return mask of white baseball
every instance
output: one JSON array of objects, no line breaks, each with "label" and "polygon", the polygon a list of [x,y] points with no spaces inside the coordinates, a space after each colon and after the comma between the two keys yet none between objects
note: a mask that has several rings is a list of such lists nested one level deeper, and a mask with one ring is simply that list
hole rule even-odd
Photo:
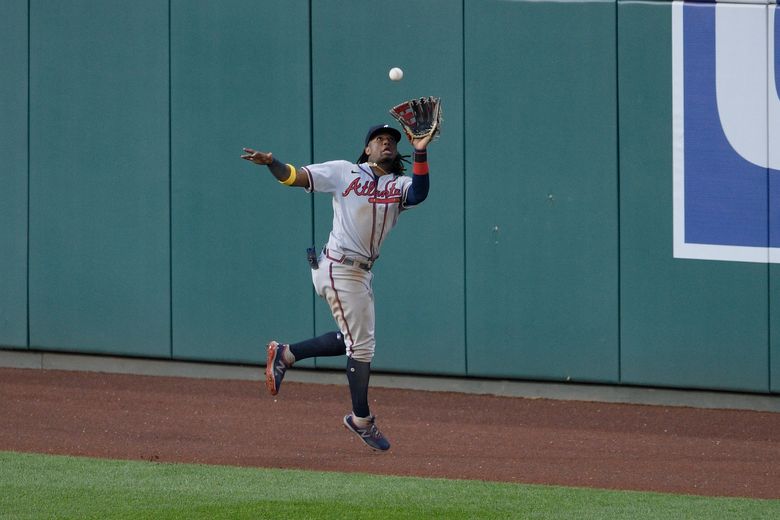
[{"label": "white baseball", "polygon": [[403,70],[397,67],[394,67],[390,69],[389,74],[389,78],[393,81],[400,81],[403,77]]}]

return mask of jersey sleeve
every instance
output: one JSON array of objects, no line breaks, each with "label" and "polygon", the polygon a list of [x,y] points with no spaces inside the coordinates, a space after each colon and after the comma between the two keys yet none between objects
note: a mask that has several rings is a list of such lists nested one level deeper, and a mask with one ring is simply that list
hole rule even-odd
[{"label": "jersey sleeve", "polygon": [[410,193],[412,196],[414,191],[413,186],[413,178],[405,176],[400,177],[402,183],[401,187],[402,191],[402,199],[400,207],[401,210],[409,209],[413,207],[418,204],[421,200],[418,201],[414,196],[410,197]]},{"label": "jersey sleeve", "polygon": [[407,185],[404,191],[402,209],[407,209],[415,206],[423,202],[427,197],[429,189],[429,174],[414,174],[411,181]]},{"label": "jersey sleeve", "polygon": [[324,163],[308,165],[304,167],[309,174],[310,186],[305,190],[309,192],[334,193],[343,190],[345,185],[345,177],[355,165],[346,161],[330,161]]}]

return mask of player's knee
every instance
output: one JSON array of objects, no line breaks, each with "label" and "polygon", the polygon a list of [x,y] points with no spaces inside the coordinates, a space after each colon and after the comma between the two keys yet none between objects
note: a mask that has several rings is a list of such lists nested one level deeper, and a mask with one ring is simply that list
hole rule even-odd
[{"label": "player's knee", "polygon": [[370,363],[372,361],[374,354],[374,345],[353,345],[354,348],[348,349],[348,356],[357,361]]}]

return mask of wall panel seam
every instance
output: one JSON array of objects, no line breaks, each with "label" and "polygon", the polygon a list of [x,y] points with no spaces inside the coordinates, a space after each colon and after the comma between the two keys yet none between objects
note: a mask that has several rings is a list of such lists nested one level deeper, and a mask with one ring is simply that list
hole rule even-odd
[{"label": "wall panel seam", "polygon": [[[309,164],[313,164],[314,160],[314,90],[313,63],[313,17],[312,0],[308,0],[308,27],[309,31],[308,52],[309,80]],[[315,205],[314,194],[313,192],[309,194],[310,222],[310,240],[313,247],[316,243],[315,229],[316,231]],[[313,285],[310,288],[312,338],[317,336],[317,319],[316,315],[317,297]],[[315,368],[316,366],[316,357],[315,359]]]},{"label": "wall panel seam", "polygon": [[462,166],[463,170],[462,187],[462,197],[463,219],[462,223],[463,243],[463,327],[464,351],[464,374],[469,375],[469,366],[468,351],[469,347],[468,336],[468,310],[467,257],[468,253],[467,242],[467,214],[466,171],[466,105],[466,46],[465,7],[466,0],[462,0],[461,5],[461,19],[462,41],[461,51],[462,89],[462,105],[463,123],[461,128],[462,136]]},{"label": "wall panel seam", "polygon": [[26,348],[30,348],[31,335],[30,326],[30,217],[30,204],[31,200],[30,193],[31,184],[30,180],[31,172],[30,163],[31,151],[30,147],[31,137],[30,124],[31,126],[31,117],[30,113],[31,107],[30,99],[31,91],[31,0],[27,0],[27,5],[27,111],[27,177],[26,232],[26,340]]},{"label": "wall panel seam", "polygon": [[622,304],[621,293],[622,289],[621,280],[621,211],[621,170],[620,137],[620,66],[619,62],[620,46],[619,34],[620,30],[619,15],[619,2],[615,2],[615,73],[616,143],[616,215],[617,267],[616,271],[617,281],[617,339],[617,383],[622,384]]},{"label": "wall panel seam", "polygon": [[172,360],[174,356],[174,332],[173,325],[174,315],[173,302],[174,298],[173,275],[173,211],[172,178],[173,173],[172,166],[172,65],[172,0],[168,0],[168,202],[169,220],[168,224],[169,236],[168,238],[169,242],[169,356]]}]

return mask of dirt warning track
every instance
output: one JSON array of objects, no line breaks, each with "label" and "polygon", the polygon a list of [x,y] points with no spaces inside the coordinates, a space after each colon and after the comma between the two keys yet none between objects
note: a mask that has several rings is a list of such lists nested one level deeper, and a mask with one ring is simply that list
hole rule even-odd
[{"label": "dirt warning track", "polygon": [[389,453],[373,453],[341,425],[341,418],[350,410],[347,386],[285,382],[278,397],[267,396],[262,382],[147,376],[49,370],[0,368],[0,450],[159,461],[356,472],[683,493],[780,499],[780,417],[779,413],[547,400],[379,388],[370,389],[372,411],[377,414],[379,427],[393,444]]}]

